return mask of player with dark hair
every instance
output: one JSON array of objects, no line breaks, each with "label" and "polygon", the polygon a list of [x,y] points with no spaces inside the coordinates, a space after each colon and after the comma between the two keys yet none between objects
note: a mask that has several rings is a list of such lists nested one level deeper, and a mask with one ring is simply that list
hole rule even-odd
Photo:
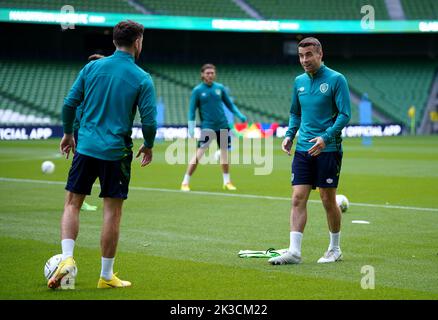
[{"label": "player with dark hair", "polygon": [[296,264],[301,262],[301,245],[303,234],[307,219],[307,202],[312,189],[319,188],[321,198],[327,217],[330,239],[329,248],[317,263],[327,263],[339,261],[343,258],[340,246],[341,213],[336,201],[336,192],[339,180],[343,153],[341,142],[341,131],[348,123],[351,117],[350,96],[347,81],[343,75],[325,66],[322,60],[323,55],[321,43],[315,38],[310,37],[302,40],[298,45],[298,51],[300,62],[305,72],[295,79],[291,104],[289,126],[285,138],[282,143],[282,150],[290,155],[293,140],[299,129],[299,135],[292,165],[292,177],[291,181],[293,189],[291,214],[290,219],[290,246],[287,252],[268,261],[272,264]]},{"label": "player with dark hair", "polygon": [[[112,271],[118,243],[123,201],[127,198],[129,187],[133,145],[131,135],[134,117],[138,107],[141,118],[144,142],[138,150],[137,157],[142,155],[141,166],[147,166],[152,160],[152,152],[156,131],[156,112],[155,91],[152,79],[149,74],[135,64],[142,50],[143,33],[144,29],[142,25],[129,20],[118,23],[113,29],[113,40],[116,50],[113,55],[88,63],[81,71],[65,100],[62,113],[64,134],[60,144],[60,152],[68,157],[70,152],[74,152],[74,156],[67,183],[64,210],[61,221],[61,242],[63,259],[54,275],[48,282],[48,288],[56,288],[60,286],[61,280],[75,269],[75,262],[73,258],[75,243],[79,230],[79,212],[85,197],[90,194],[95,180],[99,177],[101,191],[99,196],[103,198],[103,223],[101,235],[101,272],[97,288],[115,288],[131,286],[129,281],[120,280]],[[76,116],[76,108],[82,104],[82,112],[78,134],[78,144],[75,152],[76,144],[73,135],[73,123]]]}]

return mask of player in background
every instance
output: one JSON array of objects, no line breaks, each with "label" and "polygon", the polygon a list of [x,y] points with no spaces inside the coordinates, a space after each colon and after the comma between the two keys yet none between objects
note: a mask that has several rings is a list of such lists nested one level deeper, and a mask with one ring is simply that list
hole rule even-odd
[{"label": "player in background", "polygon": [[305,38],[298,45],[298,51],[300,62],[305,72],[296,78],[293,90],[290,112],[289,126],[285,138],[282,143],[282,150],[290,156],[293,140],[299,129],[299,135],[292,165],[292,177],[291,181],[293,189],[290,222],[290,243],[289,250],[280,256],[269,259],[270,264],[296,264],[301,262],[301,246],[303,234],[307,219],[307,203],[311,190],[318,187],[327,218],[330,238],[328,249],[317,263],[327,263],[339,261],[343,258],[340,246],[341,212],[336,202],[336,194],[339,178],[343,153],[341,142],[341,131],[348,123],[351,117],[350,96],[347,81],[343,75],[325,66],[322,61],[323,55],[321,43],[315,38]]},{"label": "player in background", "polygon": [[[48,288],[59,288],[62,278],[74,270],[76,264],[73,258],[75,243],[79,230],[79,212],[85,197],[90,194],[95,180],[99,177],[101,191],[99,196],[103,198],[103,223],[101,235],[101,271],[97,286],[99,288],[115,288],[131,286],[130,282],[118,278],[113,272],[113,268],[118,241],[123,202],[127,197],[129,187],[133,145],[131,135],[134,117],[138,107],[141,117],[144,142],[138,150],[137,157],[142,155],[141,166],[147,166],[152,160],[152,152],[156,131],[156,113],[155,92],[152,77],[134,63],[141,53],[144,29],[141,24],[128,20],[118,23],[113,29],[113,40],[116,50],[111,56],[88,63],[80,72],[68,95],[65,100],[62,113],[64,134],[60,144],[60,152],[68,157],[71,151],[74,156],[67,183],[64,210],[61,220],[61,243],[63,259],[54,275],[48,282]],[[73,134],[73,123],[76,116],[76,108],[82,104],[82,109],[77,150]]]},{"label": "player in background", "polygon": [[216,67],[212,64],[206,64],[201,67],[201,78],[202,82],[194,88],[191,95],[188,116],[189,123],[188,124],[189,137],[194,137],[194,132],[196,125],[195,121],[196,117],[196,110],[198,110],[201,121],[201,136],[196,153],[189,164],[183,179],[181,186],[181,191],[190,191],[189,185],[191,177],[195,171],[199,161],[203,156],[212,141],[216,140],[218,146],[221,152],[221,166],[223,174],[223,190],[236,190],[236,187],[231,182],[229,170],[228,151],[231,147],[231,139],[229,133],[230,130],[226,116],[223,109],[223,104],[237,117],[244,123],[248,120],[231,101],[223,85],[219,83],[215,82],[216,76]]}]

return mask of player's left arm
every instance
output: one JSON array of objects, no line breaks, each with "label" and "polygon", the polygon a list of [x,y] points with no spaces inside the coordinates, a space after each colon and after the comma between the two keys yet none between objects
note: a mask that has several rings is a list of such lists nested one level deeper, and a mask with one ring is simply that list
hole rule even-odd
[{"label": "player's left arm", "polygon": [[62,112],[62,116],[63,128],[65,134],[73,134],[73,123],[75,119],[76,115],[76,110],[79,105],[83,102],[84,98],[85,82],[85,78],[84,74],[85,72],[85,68],[80,71],[78,76],[64,101]]},{"label": "player's left arm", "polygon": [[311,139],[309,142],[313,142],[314,144],[308,151],[309,155],[315,156],[319,155],[326,146],[331,142],[336,142],[336,138],[340,136],[342,130],[348,123],[351,117],[350,95],[347,82],[344,76],[340,75],[337,79],[334,88],[334,97],[335,103],[338,113],[336,119],[334,123],[331,127],[327,128],[325,132],[322,136]]},{"label": "player's left arm", "polygon": [[188,119],[188,136],[192,138],[194,138],[196,125],[196,109],[199,108],[200,103],[199,98],[198,92],[196,88],[194,88],[191,95],[189,104]]},{"label": "player's left arm", "polygon": [[342,130],[348,123],[350,121],[351,115],[350,94],[347,81],[343,75],[340,75],[337,79],[334,89],[334,98],[336,107],[338,111],[338,114],[334,123],[331,127],[327,128],[325,133],[321,136],[323,140],[326,145],[330,142],[334,142],[336,138],[340,135]]},{"label": "player's left arm", "polygon": [[141,85],[139,97],[138,102],[138,107],[142,124],[142,130],[144,141],[137,154],[136,157],[138,157],[143,153],[143,157],[141,162],[141,166],[144,166],[148,164],[152,161],[152,149],[154,145],[157,127],[157,123],[156,119],[157,115],[155,88],[151,77],[147,76]]},{"label": "player's left arm", "polygon": [[62,110],[62,120],[64,136],[61,140],[60,145],[60,151],[62,155],[66,155],[67,160],[68,159],[70,152],[75,153],[76,143],[73,136],[73,126],[76,116],[76,110],[79,105],[83,102],[84,98],[85,76],[84,77],[85,69],[84,67],[80,72],[78,76],[64,101],[64,104]]},{"label": "player's left arm", "polygon": [[232,102],[225,89],[222,87],[221,89],[222,93],[221,98],[222,96],[222,100],[226,107],[237,117],[242,121],[240,122],[245,122],[247,121],[247,117],[240,112],[240,111],[234,103]]}]

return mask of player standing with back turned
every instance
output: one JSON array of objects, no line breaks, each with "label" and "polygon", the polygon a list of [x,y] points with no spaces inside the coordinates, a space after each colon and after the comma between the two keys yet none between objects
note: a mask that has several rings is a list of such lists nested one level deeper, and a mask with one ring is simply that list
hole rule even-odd
[{"label": "player standing with back turned", "polygon": [[[141,24],[128,20],[117,24],[113,31],[113,40],[116,50],[113,55],[89,63],[82,69],[65,100],[62,113],[64,132],[60,145],[60,151],[67,156],[73,151],[74,156],[67,183],[64,210],[61,220],[61,237],[62,259],[54,275],[48,280],[48,287],[54,289],[60,286],[61,280],[75,270],[74,250],[79,230],[79,213],[85,197],[90,194],[95,180],[99,177],[101,188],[100,196],[103,200],[103,222],[100,241],[101,249],[101,273],[97,284],[97,288],[114,288],[127,287],[132,284],[128,281],[119,279],[113,272],[113,267],[118,244],[123,203],[128,194],[131,168],[133,143],[131,137],[133,122],[137,108],[141,117],[144,140],[137,153],[137,157],[142,156],[141,166],[147,166],[152,160],[152,152],[156,131],[156,112],[155,91],[152,79],[146,72],[135,64],[142,50],[144,28]],[[78,134],[79,142],[75,153],[76,144],[73,135],[73,125],[76,115],[76,108],[81,105],[82,109]]]}]

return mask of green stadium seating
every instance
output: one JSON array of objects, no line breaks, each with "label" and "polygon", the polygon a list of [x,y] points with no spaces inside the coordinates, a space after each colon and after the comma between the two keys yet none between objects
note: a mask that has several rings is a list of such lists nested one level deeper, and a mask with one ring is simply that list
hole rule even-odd
[{"label": "green stadium seating", "polygon": [[332,1],[322,0],[272,0],[268,1],[264,0],[246,0],[246,2],[256,9],[261,15],[267,19],[278,19],[327,20],[354,20],[361,19],[363,15],[360,10],[363,5],[372,5],[375,10],[375,18],[378,20],[387,20],[389,19],[384,0],[336,0]]},{"label": "green stadium seating", "polygon": [[[236,105],[248,116],[250,121],[265,122],[287,122],[290,104],[290,92],[291,92],[294,70],[289,66],[264,66],[222,65],[217,69],[218,75],[217,81],[223,83],[229,90],[229,94],[233,98]],[[199,75],[199,65],[171,65],[160,64],[148,66],[154,75],[160,75],[176,82],[183,86],[187,89],[189,95],[194,86],[201,82]]]},{"label": "green stadium seating", "polygon": [[421,120],[421,116],[424,112],[433,78],[438,66],[438,62],[434,61],[419,61],[406,58],[393,60],[386,59],[372,60],[333,62],[330,66],[337,70],[345,75],[349,83],[350,89],[360,95],[366,92],[376,108],[383,114],[394,121],[402,123],[409,126],[410,120],[407,115],[408,108],[413,105],[417,108],[417,115],[416,120],[418,125]]},{"label": "green stadium seating", "polygon": [[[417,126],[421,120],[421,116],[424,112],[431,84],[438,65],[437,61],[413,61],[409,59],[395,61],[387,59],[374,60],[334,60],[326,65],[344,74],[348,80],[351,91],[360,96],[366,92],[373,103],[374,108],[387,117],[389,121],[409,125],[407,110],[413,104],[417,109]],[[9,109],[26,115],[31,114],[40,117],[49,116],[53,123],[60,123],[61,111],[63,101],[82,66],[80,63],[39,61],[0,60],[0,109]],[[229,90],[229,94],[241,111],[253,122],[272,122],[287,123],[291,99],[291,92],[294,78],[303,72],[299,65],[219,65],[217,71],[217,81],[223,83]],[[200,83],[199,74],[200,65],[174,64],[146,64],[141,66],[152,75],[155,84],[157,99],[165,105],[165,125],[186,125],[187,115],[190,95],[193,87]],[[352,104],[352,123],[358,123],[357,105]],[[140,122],[137,114],[136,122]]]},{"label": "green stadium seating", "polygon": [[0,7],[6,8],[33,9],[60,10],[65,4],[72,5],[75,9],[75,11],[102,12],[109,12],[132,13],[139,13],[138,11],[129,5],[126,1],[120,0],[95,0],[91,1],[85,0],[72,0],[68,1],[62,0],[22,0],[18,1],[6,0],[2,0],[0,3]]},{"label": "green stadium seating", "polygon": [[57,63],[46,61],[27,61],[23,62],[18,60],[0,60],[0,96],[32,109],[36,112],[45,114],[51,117],[54,123],[60,123],[60,113],[64,98],[76,77],[82,65],[67,63]]},{"label": "green stadium seating", "polygon": [[428,19],[433,20],[438,20],[438,1],[434,0],[414,0],[416,1],[408,0],[401,0],[402,6],[405,13],[406,18],[412,20],[424,20]]},{"label": "green stadium seating", "polygon": [[[389,15],[384,0],[265,0],[247,0],[245,1],[266,19],[281,19],[326,20],[354,20],[361,19],[363,15],[360,10],[363,5],[372,5],[375,10],[376,20],[389,20]],[[252,18],[231,0],[164,0],[138,0],[136,1],[153,14],[164,15],[196,16],[238,18]],[[0,0],[0,8],[37,9],[58,10],[66,4],[73,5],[76,11],[107,12],[132,13],[140,12],[123,0],[73,0],[69,1],[61,0],[22,0],[18,1],[8,0]],[[407,19],[413,19],[422,20],[427,19],[434,20],[438,19],[438,0],[400,0]]]},{"label": "green stadium seating", "polygon": [[244,11],[231,0],[192,0],[188,1],[174,0],[138,0],[145,8],[155,14],[164,15],[194,16],[213,17],[247,18],[250,18]]}]

